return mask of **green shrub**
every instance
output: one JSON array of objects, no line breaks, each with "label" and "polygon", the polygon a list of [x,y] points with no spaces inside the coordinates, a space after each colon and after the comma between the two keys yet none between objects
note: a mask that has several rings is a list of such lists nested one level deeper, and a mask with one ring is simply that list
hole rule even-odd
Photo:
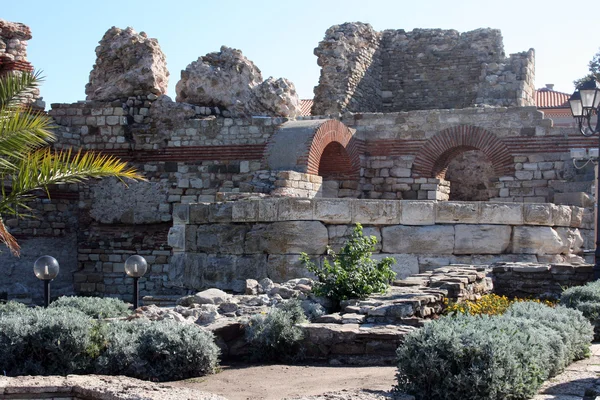
[{"label": "green shrub", "polygon": [[566,307],[581,311],[586,318],[591,322],[594,328],[594,335],[596,340],[600,340],[600,281],[593,281],[583,286],[571,287],[563,292],[560,299],[560,304]]},{"label": "green shrub", "polygon": [[197,326],[178,323],[174,321],[164,321],[148,322],[137,321],[131,322],[115,321],[105,325],[100,335],[104,340],[104,349],[96,361],[96,373],[114,375],[121,374],[138,378],[162,381],[177,380],[200,376],[214,372],[218,363],[219,350],[214,341],[213,335]]},{"label": "green shrub", "polygon": [[537,303],[518,303],[512,305],[503,316],[475,316],[462,314],[441,318],[408,335],[397,351],[398,359],[398,389],[415,395],[417,399],[527,399],[534,395],[544,380],[561,371],[572,361],[582,357],[589,352],[591,327],[579,313],[560,307],[554,309]]},{"label": "green shrub", "polygon": [[307,254],[302,253],[301,260],[305,267],[311,272],[315,274],[318,280],[313,289],[314,293],[319,296],[323,296],[337,302],[351,298],[364,298],[373,293],[384,293],[395,276],[391,268],[395,261],[392,257],[387,257],[378,262],[371,258],[378,240],[373,236],[364,236],[361,224],[357,224],[351,237],[344,245],[338,254],[328,249],[332,263],[328,259],[324,260],[323,266],[317,265],[312,262]]},{"label": "green shrub", "polygon": [[129,305],[121,300],[113,298],[85,297],[65,296],[59,298],[50,304],[50,308],[73,308],[78,310],[93,318],[99,319],[121,317],[126,316],[130,314]]},{"label": "green shrub", "polygon": [[89,372],[92,360],[88,352],[92,345],[90,331],[95,322],[84,314],[75,310],[59,309],[27,309],[17,312],[0,314],[0,371],[8,375],[67,374]]},{"label": "green shrub", "polygon": [[249,345],[252,358],[256,360],[265,361],[295,361],[302,358],[302,351],[300,343],[303,338],[303,332],[296,324],[307,322],[304,313],[301,307],[299,301],[289,301],[282,304],[278,307],[271,308],[269,312],[265,315],[256,315],[252,316],[245,326],[245,337]]},{"label": "green shrub", "polygon": [[5,303],[0,303],[0,317],[2,314],[13,313],[18,313],[25,312],[28,308],[26,305],[15,301],[9,301]]}]

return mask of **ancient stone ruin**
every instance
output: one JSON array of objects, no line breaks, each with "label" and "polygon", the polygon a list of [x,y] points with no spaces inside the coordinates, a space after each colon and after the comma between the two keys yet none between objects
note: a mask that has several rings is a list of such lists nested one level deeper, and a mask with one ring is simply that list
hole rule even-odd
[{"label": "ancient stone ruin", "polygon": [[227,111],[227,116],[277,116],[293,118],[298,116],[300,112],[299,100],[293,83],[284,78],[274,79],[270,77],[263,82],[261,72],[255,64],[244,56],[240,50],[222,46],[219,52],[210,53],[189,64],[185,70],[181,72],[181,80],[176,84],[177,102],[189,103],[200,106],[217,107]]},{"label": "ancient stone ruin", "polygon": [[144,31],[138,34],[131,28],[123,29],[112,27],[105,34],[96,50],[97,59],[90,74],[90,78],[85,90],[87,100],[110,101],[129,96],[154,94],[159,95],[165,94],[167,89],[169,73],[166,66],[166,59],[156,39],[148,38]]},{"label": "ancient stone ruin", "polygon": [[53,104],[49,114],[56,121],[58,139],[53,147],[95,150],[127,160],[149,180],[124,187],[111,180],[53,188],[49,198],[40,198],[33,205],[40,217],[36,220],[10,219],[5,221],[22,245],[22,259],[0,254],[6,272],[0,279],[0,292],[5,297],[37,301],[39,284],[28,268],[40,254],[52,254],[60,261],[62,272],[53,284],[55,294],[79,293],[131,298],[131,280],[124,275],[124,260],[134,253],[146,257],[150,270],[140,283],[142,295],[176,297],[210,287],[244,292],[246,279],[282,282],[307,275],[298,258],[305,251],[315,260],[324,259],[327,246],[339,246],[357,221],[381,241],[374,257],[394,256],[399,277],[428,272],[453,264],[488,265],[496,262],[583,263],[583,249],[593,248],[593,213],[585,200],[594,177],[574,171],[569,156],[570,147],[594,147],[597,139],[580,136],[573,128],[555,126],[533,104],[533,50],[505,58],[499,30],[485,29],[468,32],[429,30],[375,32],[368,24],[354,23],[331,27],[315,51],[322,72],[312,116],[301,117],[293,84],[285,79],[263,79],[258,68],[237,50],[224,47],[191,63],[181,75],[176,103],[164,95],[168,73],[157,42],[129,29],[110,28],[97,49],[98,58],[86,90],[89,100],[72,104]]}]

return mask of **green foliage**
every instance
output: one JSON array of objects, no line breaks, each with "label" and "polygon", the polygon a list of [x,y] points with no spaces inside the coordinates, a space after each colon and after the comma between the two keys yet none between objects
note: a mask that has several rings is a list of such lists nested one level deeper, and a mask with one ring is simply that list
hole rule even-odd
[{"label": "green foliage", "polygon": [[0,317],[2,314],[15,313],[20,313],[25,311],[29,308],[26,305],[15,301],[9,301],[5,303],[0,303]]},{"label": "green foliage", "polygon": [[573,82],[576,87],[585,82],[595,77],[600,82],[600,51],[593,56],[588,65],[589,74],[581,78],[576,80]]},{"label": "green foliage", "polygon": [[364,298],[373,293],[384,293],[395,276],[391,268],[395,261],[392,257],[387,257],[378,262],[371,258],[378,240],[373,236],[364,236],[361,225],[357,224],[350,239],[345,243],[340,252],[336,253],[329,249],[329,254],[332,261],[325,259],[322,267],[312,262],[307,254],[302,253],[301,260],[305,267],[317,277],[318,281],[313,289],[315,295],[323,296],[337,302],[351,298]]},{"label": "green foliage", "polygon": [[572,361],[583,357],[588,353],[591,339],[591,325],[579,314],[563,307],[551,308],[541,304],[524,302],[512,304],[504,315],[498,316],[460,314],[441,318],[408,335],[397,351],[398,359],[398,389],[414,395],[417,399],[468,400],[528,399],[534,395],[544,380],[560,372]]},{"label": "green foliage", "polygon": [[172,321],[158,321],[154,322],[142,321],[127,322],[123,321],[115,321],[105,325],[101,335],[104,345],[104,349],[96,361],[96,372],[102,374],[117,375],[121,374],[138,378],[161,381],[179,380],[203,375],[214,372],[218,363],[219,350],[214,341],[214,336],[195,325],[182,324]]},{"label": "green foliage", "polygon": [[600,340],[600,281],[592,281],[583,286],[571,287],[563,292],[560,299],[560,304],[566,307],[581,311],[586,319],[587,318],[591,322],[594,327],[595,340]]},{"label": "green foliage", "polygon": [[50,308],[74,308],[93,318],[97,319],[123,317],[129,315],[130,313],[128,304],[118,299],[114,298],[82,297],[68,296],[64,296],[59,298],[50,304]]},{"label": "green foliage", "polygon": [[72,309],[42,309],[38,308],[24,310],[20,312],[7,313],[0,315],[0,371],[10,375],[21,375],[56,374],[61,375],[90,372],[91,360],[87,351],[91,344],[91,338],[90,331],[95,322],[84,314]]},{"label": "green foliage", "polygon": [[194,325],[183,324],[172,321],[137,321],[133,322],[119,321],[98,321],[72,307],[58,307],[45,309],[39,308],[0,314],[0,372],[11,376],[27,374],[44,375],[57,374],[62,375],[80,373],[120,374],[138,378],[162,381],[183,379],[213,372],[217,366],[219,350],[214,341],[213,335]]},{"label": "green foliage", "polygon": [[296,324],[307,322],[299,301],[292,300],[271,309],[266,315],[255,315],[250,318],[245,327],[245,336],[251,350],[251,355],[253,359],[263,361],[295,361],[302,358],[302,354],[300,342],[303,338],[303,332]]}]

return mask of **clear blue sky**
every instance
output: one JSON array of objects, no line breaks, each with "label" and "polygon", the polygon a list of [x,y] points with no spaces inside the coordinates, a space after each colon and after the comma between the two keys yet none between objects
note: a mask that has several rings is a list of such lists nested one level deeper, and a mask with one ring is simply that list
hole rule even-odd
[{"label": "clear blue sky", "polygon": [[[174,100],[175,86],[180,76],[180,71],[200,56],[219,50],[221,45],[238,48],[261,69],[264,77],[286,77],[294,83],[301,98],[313,98],[313,86],[318,83],[319,71],[313,51],[329,26],[345,22],[358,21],[369,23],[377,30],[427,28],[455,29],[461,32],[486,27],[502,29],[506,54],[525,51],[533,47],[536,51],[536,88],[554,82],[556,91],[573,92],[572,81],[586,74],[587,64],[600,47],[594,15],[586,15],[591,9],[582,3],[560,0],[507,0],[503,2],[478,0],[453,0],[403,1],[308,0],[300,1],[270,0],[189,1],[185,0],[166,1],[148,0],[144,1],[30,0],[24,3],[17,0],[3,0],[0,18],[29,25],[34,37],[29,42],[28,55],[35,68],[43,70],[46,80],[42,88],[42,95],[47,103],[67,103],[85,99],[84,88],[95,60],[95,48],[107,29],[113,26],[124,28],[131,25],[138,32],[145,31],[149,37],[157,38],[166,57],[170,73],[169,94]],[[579,21],[587,21],[582,25],[577,25]]]}]

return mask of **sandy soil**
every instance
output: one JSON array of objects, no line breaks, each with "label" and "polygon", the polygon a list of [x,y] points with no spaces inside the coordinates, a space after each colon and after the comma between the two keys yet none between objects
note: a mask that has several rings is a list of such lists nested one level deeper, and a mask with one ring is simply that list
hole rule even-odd
[{"label": "sandy soil", "polygon": [[[363,397],[356,394],[356,389],[367,389],[367,393],[373,391],[389,391],[395,383],[396,368],[392,366],[376,367],[339,367],[318,365],[302,366],[279,365],[251,366],[235,365],[224,366],[222,371],[214,375],[170,383],[175,386],[192,388],[224,396],[230,400],[277,400],[305,396],[313,396],[333,392],[347,391],[345,395],[336,398],[356,398]],[[380,395],[374,394],[363,398],[384,398]]]}]

